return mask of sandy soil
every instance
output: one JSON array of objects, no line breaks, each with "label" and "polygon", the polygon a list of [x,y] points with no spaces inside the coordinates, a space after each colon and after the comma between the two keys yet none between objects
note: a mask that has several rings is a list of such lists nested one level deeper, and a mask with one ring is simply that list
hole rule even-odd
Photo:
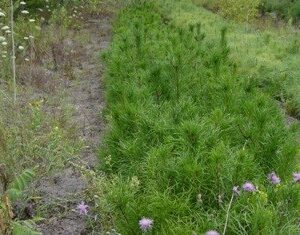
[{"label": "sandy soil", "polygon": [[[97,163],[97,149],[99,146],[104,128],[104,121],[102,120],[101,113],[104,106],[104,100],[102,79],[104,68],[100,58],[100,53],[104,51],[109,46],[111,31],[111,16],[101,16],[96,19],[88,20],[80,30],[75,32],[70,32],[70,37],[63,41],[63,47],[69,51],[77,50],[75,61],[72,62],[72,74],[76,77],[68,79],[57,88],[66,94],[65,101],[72,106],[75,110],[71,120],[78,129],[78,137],[84,140],[85,147],[80,156],[74,163],[85,166],[88,168],[94,168]],[[78,170],[70,162],[64,170],[51,176],[41,179],[34,183],[35,192],[42,198],[37,206],[51,207],[51,212],[46,219],[38,225],[39,230],[44,234],[52,235],[57,234],[88,234],[84,216],[79,215],[75,210],[77,205],[81,202],[84,191],[87,187],[87,183]],[[74,34],[87,36],[88,42],[77,40]]]}]

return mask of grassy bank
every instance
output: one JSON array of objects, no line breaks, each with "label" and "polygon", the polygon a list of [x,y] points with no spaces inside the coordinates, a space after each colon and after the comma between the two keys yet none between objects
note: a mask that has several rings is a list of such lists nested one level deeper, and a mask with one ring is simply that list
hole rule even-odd
[{"label": "grassy bank", "polygon": [[[298,234],[299,202],[299,185],[292,182],[292,174],[295,170],[296,146],[293,133],[285,127],[283,117],[274,101],[257,87],[257,81],[247,75],[251,73],[240,64],[235,64],[228,54],[233,50],[232,35],[228,34],[222,23],[218,23],[215,29],[207,30],[209,20],[217,21],[208,12],[194,9],[188,4],[179,10],[179,5],[169,5],[168,12],[164,12],[158,4],[150,3],[138,3],[126,8],[120,12],[114,28],[114,36],[110,51],[105,56],[108,68],[106,81],[108,132],[101,152],[102,168],[109,176],[109,180],[97,190],[105,195],[97,201],[103,220],[108,221],[103,227],[108,230],[113,227],[122,234],[141,234],[137,223],[143,216],[155,220],[150,234],[200,234],[212,229],[222,232],[225,226],[226,214],[229,218],[226,234]],[[250,180],[255,186],[254,192],[250,192],[246,189],[237,196],[232,193],[233,186],[240,186]],[[282,183],[276,186],[267,181],[267,174],[273,171],[281,177]],[[195,15],[189,11],[205,13],[193,21]],[[240,70],[245,70],[248,74],[242,77]]]},{"label": "grassy bank", "polygon": [[[228,45],[230,49],[230,56],[233,61],[237,63],[238,73],[243,76],[248,76],[257,81],[257,85],[282,102],[290,115],[299,117],[300,113],[300,84],[299,80],[300,72],[299,66],[300,56],[300,50],[299,31],[295,28],[286,25],[278,28],[274,27],[272,23],[264,22],[261,20],[251,25],[244,23],[238,23],[222,18],[222,17],[194,4],[190,0],[174,1],[173,4],[166,7],[168,16],[174,23],[180,27],[188,27],[189,24],[201,23],[203,31],[208,38],[217,38],[222,27],[228,28]],[[202,1],[194,0],[195,3]]]}]

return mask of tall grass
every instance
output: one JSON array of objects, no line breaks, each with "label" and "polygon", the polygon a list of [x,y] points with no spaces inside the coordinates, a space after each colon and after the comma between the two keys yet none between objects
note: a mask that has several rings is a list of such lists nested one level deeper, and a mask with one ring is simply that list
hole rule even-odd
[{"label": "tall grass", "polygon": [[237,64],[237,72],[242,75],[246,74],[254,80],[258,80],[258,85],[264,90],[278,100],[279,100],[289,107],[289,114],[296,117],[300,117],[300,102],[299,95],[300,91],[298,86],[299,82],[298,78],[300,74],[298,63],[300,59],[299,42],[299,34],[296,28],[288,26],[277,28],[271,25],[265,27],[263,21],[258,21],[256,25],[251,25],[244,23],[238,23],[227,20],[201,7],[197,7],[195,4],[191,4],[190,0],[182,0],[172,4],[167,7],[163,3],[162,7],[167,9],[166,12],[170,20],[180,27],[188,27],[189,24],[196,24],[201,22],[202,28],[207,37],[214,38],[218,36],[220,30],[224,27],[228,27],[228,45],[230,49],[230,56]]},{"label": "tall grass", "polygon": [[[229,51],[226,38],[226,28],[222,28],[218,37],[206,39],[202,31],[201,22],[181,28],[171,24],[157,3],[136,3],[121,11],[115,23],[113,41],[109,53],[104,55],[108,66],[106,79],[108,132],[100,155],[102,160],[102,169],[108,174],[111,181],[106,183],[106,187],[98,190],[106,196],[100,199],[99,204],[107,203],[101,210],[102,218],[106,216],[121,234],[139,234],[138,221],[143,217],[154,218],[154,227],[150,234],[201,234],[211,228],[222,232],[225,225],[226,214],[231,198],[233,186],[242,184],[247,181],[251,181],[260,189],[254,193],[243,193],[240,197],[234,198],[229,214],[226,234],[298,234],[299,202],[299,186],[291,183],[291,174],[295,168],[296,145],[293,134],[286,129],[282,116],[275,103],[258,89],[251,79],[237,77],[236,66],[228,57]],[[273,170],[282,178],[282,185],[274,189],[266,180],[266,175]]]}]

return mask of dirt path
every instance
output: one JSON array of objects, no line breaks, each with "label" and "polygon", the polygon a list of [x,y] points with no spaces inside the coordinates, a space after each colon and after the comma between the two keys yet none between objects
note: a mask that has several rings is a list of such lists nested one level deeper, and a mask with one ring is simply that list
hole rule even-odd
[{"label": "dirt path", "polygon": [[35,185],[36,191],[41,198],[38,207],[45,207],[46,215],[46,219],[39,226],[40,231],[44,234],[62,234],[66,235],[71,234],[87,234],[85,220],[84,216],[80,216],[75,210],[77,205],[82,201],[86,183],[78,170],[73,167],[73,163],[85,166],[88,168],[94,168],[97,163],[97,152],[104,127],[103,120],[101,120],[101,114],[104,104],[103,89],[102,80],[104,67],[100,59],[100,52],[108,48],[111,32],[111,17],[103,16],[98,19],[88,20],[79,31],[70,32],[70,36],[62,43],[65,50],[76,52],[76,56],[72,64],[72,73],[75,78],[66,79],[60,88],[65,95],[65,102],[75,110],[71,120],[78,130],[78,137],[83,140],[85,147],[79,158],[67,165],[66,169],[52,176],[39,180]]}]

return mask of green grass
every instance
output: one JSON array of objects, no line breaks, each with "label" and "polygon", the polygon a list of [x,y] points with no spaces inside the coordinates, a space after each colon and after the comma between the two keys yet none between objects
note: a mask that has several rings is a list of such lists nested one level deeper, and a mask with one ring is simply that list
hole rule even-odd
[{"label": "green grass", "polygon": [[[259,3],[258,8],[260,14],[265,16],[266,15],[272,15],[278,20],[284,19],[286,22],[293,23],[298,23],[300,18],[300,2],[296,0],[259,0],[258,3]],[[226,9],[223,9],[222,2],[224,3],[224,0],[192,0],[192,2],[196,4],[212,10],[222,12],[223,14]],[[236,9],[237,11],[245,9],[243,5],[239,5]],[[245,1],[244,4],[249,4],[249,1]],[[239,1],[235,1],[238,5],[241,0],[240,0]],[[234,18],[238,18],[234,15],[230,15]],[[232,4],[235,8],[236,4]],[[227,2],[232,3],[231,2],[227,0]],[[246,13],[244,11],[244,16]]]},{"label": "green grass", "polygon": [[[21,212],[25,207],[21,209],[14,205],[18,204],[23,205],[33,200],[33,189],[29,187],[31,182],[50,175],[66,167],[69,162],[77,157],[83,148],[83,141],[78,138],[77,128],[70,121],[74,110],[66,103],[65,94],[61,89],[57,92],[59,80],[51,74],[52,65],[48,70],[45,64],[53,59],[45,55],[51,50],[51,46],[63,29],[66,31],[65,19],[67,14],[63,7],[57,8],[52,15],[48,12],[50,23],[43,31],[37,30],[42,23],[37,19],[35,23],[29,22],[29,17],[36,19],[42,16],[38,14],[34,14],[30,4],[25,7],[30,12],[30,16],[24,17],[18,15],[20,8],[15,8],[16,16],[14,24],[16,44],[17,84],[17,101],[13,102],[12,96],[11,73],[11,43],[9,35],[1,31],[0,35],[5,36],[8,43],[6,47],[1,46],[0,51],[1,55],[0,64],[0,170],[0,234],[41,234],[34,231],[35,223],[46,213],[39,213],[40,209],[37,205],[34,209],[33,219],[28,213],[28,219],[24,218]],[[9,14],[8,1],[1,1],[0,5],[1,11],[5,12],[6,17],[1,17],[0,21],[1,25],[9,25]],[[24,36],[34,35],[34,40],[25,40]],[[24,58],[33,58],[32,62],[26,62]],[[18,49],[19,45],[24,47],[23,52]],[[55,27],[58,20],[60,27]],[[3,51],[7,57],[2,57]],[[73,27],[77,22],[73,20]],[[14,208],[14,215],[10,212]]]},{"label": "green grass", "polygon": [[[138,221],[144,216],[154,218],[154,228],[149,234],[201,234],[210,229],[222,231],[224,226],[226,213],[234,185],[240,185],[249,180],[259,187],[259,191],[255,193],[244,193],[234,200],[226,234],[298,234],[299,202],[299,185],[291,184],[292,174],[295,169],[296,144],[293,133],[285,128],[284,119],[275,102],[257,86],[260,81],[247,74],[241,75],[240,69],[245,69],[231,58],[232,50],[232,34],[226,35],[225,25],[217,16],[188,4],[182,6],[165,1],[160,3],[169,11],[163,11],[159,3],[134,4],[120,12],[114,26],[114,35],[110,51],[104,55],[108,66],[106,79],[108,132],[101,150],[102,168],[108,175],[108,180],[98,188],[98,194],[104,194],[97,203],[99,211],[104,221],[108,221],[103,228],[109,230],[114,227],[122,234],[139,234]],[[267,173],[274,171],[283,179],[280,187],[271,186],[266,179]],[[208,22],[217,23],[215,28],[208,30]],[[252,34],[244,32],[250,39]]]},{"label": "green grass", "polygon": [[55,116],[45,112],[46,106],[56,105],[61,101],[61,97],[57,97],[49,101],[45,104],[43,100],[28,100],[25,104],[19,105],[15,105],[6,99],[2,100],[3,96],[0,96],[0,133],[1,145],[0,150],[1,156],[0,163],[5,164],[6,172],[12,178],[17,175],[25,169],[34,168],[39,176],[49,173],[51,171],[56,171],[64,166],[67,161],[75,157],[82,145],[76,138],[72,126],[66,124],[67,120],[70,116],[70,110],[64,105],[62,105],[62,112],[56,112]]},{"label": "green grass", "polygon": [[300,79],[300,68],[299,64],[300,58],[300,46],[299,31],[292,27],[285,27],[275,28],[268,24],[264,27],[260,22],[256,22],[257,27],[243,23],[236,23],[228,20],[224,20],[222,17],[192,3],[188,0],[182,1],[176,1],[167,7],[168,11],[168,16],[177,26],[187,28],[190,24],[201,23],[202,29],[208,38],[215,38],[219,36],[220,29],[224,27],[228,27],[228,45],[230,49],[230,56],[233,61],[237,63],[238,73],[242,75],[246,75],[259,82],[259,86],[263,88],[275,98],[285,102],[289,107],[288,111],[291,115],[300,117]]}]

